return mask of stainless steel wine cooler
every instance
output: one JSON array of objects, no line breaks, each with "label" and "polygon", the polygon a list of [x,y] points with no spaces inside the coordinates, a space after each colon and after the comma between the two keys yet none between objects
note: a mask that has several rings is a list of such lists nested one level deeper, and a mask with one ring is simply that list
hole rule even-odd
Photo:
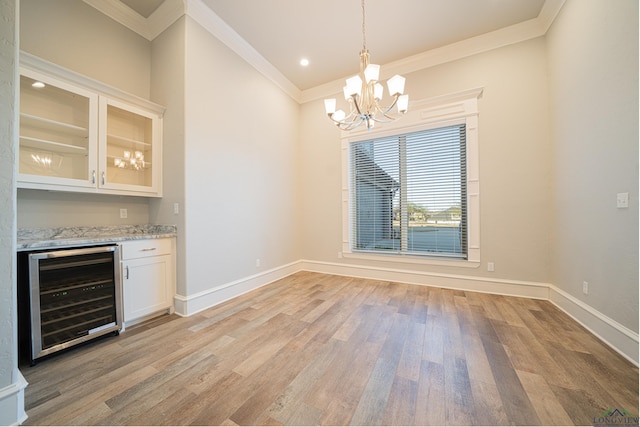
[{"label": "stainless steel wine cooler", "polygon": [[28,254],[31,337],[31,363],[39,358],[100,336],[111,333],[119,333],[122,326],[122,294],[120,272],[120,251],[117,245],[32,253]]}]

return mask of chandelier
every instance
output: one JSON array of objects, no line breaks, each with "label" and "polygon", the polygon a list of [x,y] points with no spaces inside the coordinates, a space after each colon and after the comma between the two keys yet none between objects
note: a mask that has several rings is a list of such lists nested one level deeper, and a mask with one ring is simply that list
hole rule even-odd
[{"label": "chandelier", "polygon": [[135,151],[133,154],[129,151],[123,151],[123,158],[114,158],[114,166],[121,168],[131,168],[135,170],[140,170],[145,168],[144,154],[139,151]]},{"label": "chandelier", "polygon": [[390,95],[393,99],[391,105],[384,107],[379,104],[383,96],[383,86],[378,82],[380,66],[369,62],[369,52],[366,47],[365,24],[365,13],[364,0],[362,0],[362,24],[363,48],[360,54],[360,73],[346,80],[346,85],[343,89],[344,96],[349,104],[349,115],[342,110],[336,110],[336,99],[324,99],[325,109],[328,116],[341,130],[352,130],[365,123],[368,130],[374,127],[375,123],[389,123],[400,117],[390,111],[397,106],[398,114],[404,114],[408,107],[408,95],[403,94],[404,90],[405,78],[396,74],[387,81],[388,90]]}]

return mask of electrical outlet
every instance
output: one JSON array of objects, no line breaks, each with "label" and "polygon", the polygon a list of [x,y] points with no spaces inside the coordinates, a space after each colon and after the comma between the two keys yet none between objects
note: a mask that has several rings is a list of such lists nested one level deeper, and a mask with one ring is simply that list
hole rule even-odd
[{"label": "electrical outlet", "polygon": [[256,268],[260,267],[261,263],[261,261],[258,257],[258,259],[256,259]]},{"label": "electrical outlet", "polygon": [[487,269],[489,272],[493,272],[495,271],[495,267],[493,262],[488,262],[487,265]]},{"label": "electrical outlet", "polygon": [[583,294],[588,295],[588,282],[583,280],[582,289]]},{"label": "electrical outlet", "polygon": [[179,213],[179,203],[174,203],[173,206],[173,211],[174,215],[178,215]]},{"label": "electrical outlet", "polygon": [[629,195],[628,191],[623,193],[617,193],[617,208],[628,208],[629,204]]},{"label": "electrical outlet", "polygon": [[126,208],[121,208],[120,211],[120,218],[122,219],[126,219],[128,216],[128,212]]}]

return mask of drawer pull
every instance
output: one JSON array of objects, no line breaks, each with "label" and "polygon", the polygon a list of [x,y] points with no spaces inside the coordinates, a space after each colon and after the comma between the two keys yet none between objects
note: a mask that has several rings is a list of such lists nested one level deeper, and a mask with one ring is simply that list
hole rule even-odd
[{"label": "drawer pull", "polygon": [[153,247],[151,248],[144,248],[140,250],[140,252],[144,252],[153,251],[157,250],[157,248]]}]

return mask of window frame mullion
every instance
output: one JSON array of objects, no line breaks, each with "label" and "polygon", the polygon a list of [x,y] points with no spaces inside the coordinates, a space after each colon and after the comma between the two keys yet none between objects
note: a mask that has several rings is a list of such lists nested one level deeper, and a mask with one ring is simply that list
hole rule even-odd
[{"label": "window frame mullion", "polygon": [[408,200],[408,196],[407,185],[408,181],[407,176],[407,162],[406,135],[400,135],[398,139],[399,149],[400,199],[400,251],[404,253],[408,252],[408,235],[409,223]]}]

